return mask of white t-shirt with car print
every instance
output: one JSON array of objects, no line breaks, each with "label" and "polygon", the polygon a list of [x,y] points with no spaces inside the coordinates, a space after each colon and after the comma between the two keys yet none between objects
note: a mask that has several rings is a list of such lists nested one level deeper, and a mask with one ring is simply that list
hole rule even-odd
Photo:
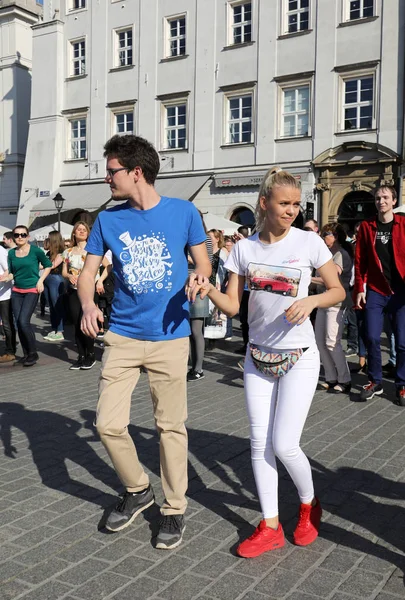
[{"label": "white t-shirt with car print", "polygon": [[235,244],[225,265],[227,270],[246,277],[250,293],[248,317],[249,325],[249,342],[275,350],[290,350],[307,347],[315,343],[314,330],[308,317],[302,325],[289,325],[284,318],[285,311],[298,299],[307,297],[312,271],[321,267],[331,259],[332,255],[320,237],[315,233],[292,228],[281,241],[270,244],[261,243],[258,233]]}]

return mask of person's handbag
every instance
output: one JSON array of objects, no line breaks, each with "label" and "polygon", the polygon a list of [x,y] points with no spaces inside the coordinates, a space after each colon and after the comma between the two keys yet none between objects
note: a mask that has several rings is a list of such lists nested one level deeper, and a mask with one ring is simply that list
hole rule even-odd
[{"label": "person's handbag", "polygon": [[252,344],[249,344],[252,361],[257,370],[264,375],[279,378],[287,374],[298,361],[301,356],[308,348],[301,348],[286,352],[267,352],[260,349],[256,346]]},{"label": "person's handbag", "polygon": [[210,300],[210,315],[205,321],[204,334],[204,338],[209,339],[220,339],[225,338],[226,334],[227,323],[227,319],[226,315],[218,310]]}]

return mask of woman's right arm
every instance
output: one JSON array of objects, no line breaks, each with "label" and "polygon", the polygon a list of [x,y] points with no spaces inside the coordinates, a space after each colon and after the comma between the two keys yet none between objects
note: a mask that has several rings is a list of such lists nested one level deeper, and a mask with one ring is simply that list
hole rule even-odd
[{"label": "woman's right arm", "polygon": [[200,296],[202,299],[207,295],[220,311],[231,317],[238,313],[243,293],[245,281],[245,277],[230,271],[228,285],[225,293],[220,292],[216,287],[209,283],[208,278],[204,278],[204,282],[200,285],[196,283],[188,288],[188,295],[191,302],[195,300],[197,293],[200,292]]}]

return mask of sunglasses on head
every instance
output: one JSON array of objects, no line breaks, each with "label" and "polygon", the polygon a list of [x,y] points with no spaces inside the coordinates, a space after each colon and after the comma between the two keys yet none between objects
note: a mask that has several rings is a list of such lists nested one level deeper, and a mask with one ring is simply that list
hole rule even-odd
[{"label": "sunglasses on head", "polygon": [[321,237],[324,238],[328,236],[333,236],[334,234],[334,233],[330,231],[326,231],[321,234]]},{"label": "sunglasses on head", "polygon": [[27,238],[28,236],[28,234],[26,233],[14,233],[13,236],[15,238],[19,238],[19,237],[23,238]]}]

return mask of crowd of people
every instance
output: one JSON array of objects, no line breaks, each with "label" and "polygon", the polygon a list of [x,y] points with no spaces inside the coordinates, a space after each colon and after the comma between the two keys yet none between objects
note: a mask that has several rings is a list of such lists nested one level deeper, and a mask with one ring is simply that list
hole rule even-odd
[{"label": "crowd of people", "polygon": [[[80,327],[82,313],[80,302],[77,295],[77,281],[83,267],[86,255],[85,246],[91,230],[87,222],[79,220],[74,224],[70,240],[64,240],[59,232],[51,231],[42,249],[31,243],[28,227],[18,226],[3,235],[3,244],[0,248],[0,316],[5,344],[5,351],[0,357],[0,363],[17,362],[26,367],[34,366],[39,359],[34,329],[31,320],[39,301],[41,306],[41,313],[44,317],[48,306],[51,329],[42,339],[47,342],[61,342],[65,340],[64,334],[66,320],[74,326],[74,341],[78,354],[77,360],[70,366],[70,370],[89,370],[95,365],[94,340],[83,334]],[[105,303],[105,312],[108,316],[108,307],[111,303],[110,295],[106,294],[103,283],[111,272],[111,264],[107,255],[104,259],[95,279],[94,295],[97,303],[108,297],[109,301]],[[17,357],[17,346],[16,329],[23,356]],[[98,333],[101,338],[104,325],[104,320]]]},{"label": "crowd of people", "polygon": [[[71,247],[64,249],[57,234],[50,239],[48,255],[29,244],[29,231],[18,225],[12,235],[16,247],[0,255],[0,302],[7,352],[15,356],[15,333],[11,332],[15,318],[26,367],[38,359],[30,319],[41,292],[47,288],[52,327],[48,340],[63,340],[64,315],[58,306],[59,295],[66,296],[79,357],[70,369],[90,369],[94,364],[94,340],[102,333],[105,337],[95,426],[125,490],[106,518],[106,528],[114,533],[126,528],[155,501],[155,495],[128,430],[132,392],[143,369],[148,373],[155,422],[160,442],[160,469],[164,497],[156,542],[158,549],[174,549],[181,543],[185,526],[187,479],[187,383],[203,379],[204,333],[206,322],[213,314],[226,340],[232,338],[231,319],[239,313],[241,325],[245,397],[250,429],[252,467],[263,517],[252,535],[238,545],[237,555],[249,559],[284,546],[284,532],[279,520],[277,458],[284,464],[296,487],[299,499],[298,519],[293,538],[296,545],[309,546],[318,535],[322,514],[321,500],[316,496],[309,462],[300,446],[300,439],[316,388],[320,385],[333,394],[349,394],[352,379],[347,360],[349,352],[359,351],[359,369],[368,369],[368,380],[359,397],[362,402],[382,393],[381,334],[387,317],[396,352],[395,380],[397,405],[405,406],[405,256],[401,249],[405,239],[405,218],[392,212],[397,201],[395,188],[383,185],[375,191],[376,218],[359,223],[354,240],[339,224],[331,223],[319,228],[315,220],[306,221],[303,231],[293,225],[301,209],[300,181],[278,167],[267,172],[261,184],[255,211],[255,233],[242,226],[234,236],[224,237],[219,230],[206,231],[203,217],[191,202],[158,195],[154,185],[159,169],[159,155],[148,141],[135,135],[113,136],[103,148],[108,167],[105,180],[117,205],[99,213],[91,229],[84,220],[74,224]],[[115,281],[109,309],[109,329],[104,335],[106,310],[100,299],[110,275]],[[352,327],[346,354],[341,344],[345,322]],[[321,362],[325,378],[320,379]]]}]

